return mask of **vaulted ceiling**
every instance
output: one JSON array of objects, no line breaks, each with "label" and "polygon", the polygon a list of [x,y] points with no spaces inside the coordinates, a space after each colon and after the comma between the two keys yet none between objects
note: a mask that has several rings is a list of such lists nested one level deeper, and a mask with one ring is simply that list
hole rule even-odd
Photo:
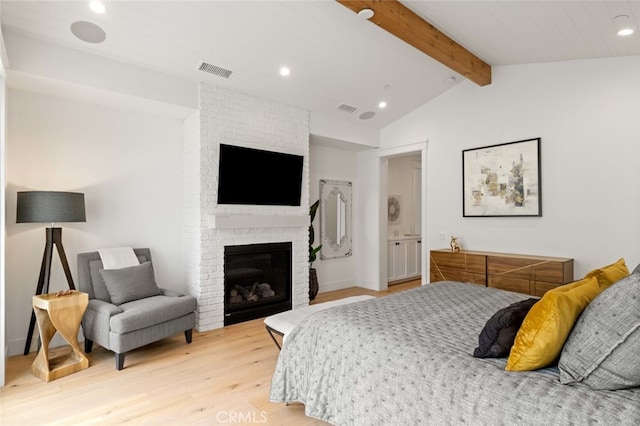
[{"label": "vaulted ceiling", "polygon": [[[203,81],[309,110],[313,113],[372,129],[380,129],[464,80],[461,75],[333,0],[308,1],[105,1],[107,12],[99,16],[88,9],[88,1],[2,1],[0,5],[3,32],[12,32],[194,81]],[[640,55],[640,0],[625,1],[401,1],[404,5],[490,66],[495,66],[619,56]],[[77,21],[90,21],[106,31],[106,42],[94,44],[79,40],[70,32],[70,25]],[[616,35],[613,16],[628,15],[637,32],[625,39]],[[232,78],[226,79],[196,70],[201,60],[232,71]],[[278,72],[282,64],[291,68],[291,75],[282,78]],[[342,104],[356,108],[352,113],[336,108]],[[360,118],[366,112],[376,113],[369,120]],[[388,102],[385,110],[378,107],[381,100]]]}]

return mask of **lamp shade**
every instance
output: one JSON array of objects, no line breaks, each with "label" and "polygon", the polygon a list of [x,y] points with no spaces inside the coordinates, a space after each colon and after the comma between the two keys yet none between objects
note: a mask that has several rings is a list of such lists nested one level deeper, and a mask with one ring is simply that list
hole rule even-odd
[{"label": "lamp shade", "polygon": [[43,223],[66,222],[86,222],[85,206],[83,193],[49,191],[23,191],[17,193],[17,210],[16,223]]}]

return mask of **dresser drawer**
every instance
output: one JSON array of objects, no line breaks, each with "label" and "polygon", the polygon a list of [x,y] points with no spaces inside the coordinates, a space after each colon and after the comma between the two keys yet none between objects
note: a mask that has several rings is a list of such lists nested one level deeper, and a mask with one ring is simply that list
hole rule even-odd
[{"label": "dresser drawer", "polygon": [[573,280],[573,260],[553,260],[542,258],[529,258],[498,256],[487,256],[487,274],[490,276],[517,278],[559,284],[567,283]]},{"label": "dresser drawer", "polygon": [[445,281],[454,281],[465,282],[482,285],[486,285],[486,277],[484,273],[479,273],[447,268],[436,268],[432,263],[430,271],[430,282]]},{"label": "dresser drawer", "polygon": [[459,253],[439,251],[431,251],[430,253],[432,266],[436,266],[437,268],[454,269],[481,274],[485,274],[486,266],[486,255],[469,254],[464,252]]},{"label": "dresser drawer", "polygon": [[493,276],[489,276],[488,281],[488,287],[496,288],[504,290],[527,294],[530,294],[530,281],[523,279],[509,277]]},{"label": "dresser drawer", "polygon": [[548,291],[563,284],[532,280],[528,280],[516,278],[497,276],[488,276],[488,287],[498,288],[499,289],[521,293],[528,294],[535,296],[541,297]]}]

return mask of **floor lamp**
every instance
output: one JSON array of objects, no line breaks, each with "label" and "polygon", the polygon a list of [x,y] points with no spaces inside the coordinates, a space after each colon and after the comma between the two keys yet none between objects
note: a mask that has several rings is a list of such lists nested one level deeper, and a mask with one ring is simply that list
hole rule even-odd
[{"label": "floor lamp", "polygon": [[[46,227],[46,242],[36,291],[36,295],[49,293],[49,286],[51,266],[54,245],[56,246],[70,290],[76,290],[73,281],[62,243],[62,228],[54,227],[54,223],[69,222],[86,222],[84,198],[84,193],[45,191],[25,191],[17,193],[17,210],[16,223],[51,223],[51,227]],[[31,318],[24,350],[24,355],[28,355],[30,348],[36,320],[35,313],[32,308]]]}]

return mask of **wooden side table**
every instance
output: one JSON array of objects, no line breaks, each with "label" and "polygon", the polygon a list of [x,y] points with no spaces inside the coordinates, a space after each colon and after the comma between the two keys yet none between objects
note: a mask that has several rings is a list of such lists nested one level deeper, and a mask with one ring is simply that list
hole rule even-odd
[{"label": "wooden side table", "polygon": [[[78,345],[77,336],[83,315],[88,304],[88,294],[76,291],[58,296],[54,293],[33,296],[33,305],[42,342],[42,345],[31,367],[32,374],[47,382],[84,369],[89,366],[89,361]],[[49,344],[56,331],[71,345],[71,353],[64,355],[50,357]]]}]

